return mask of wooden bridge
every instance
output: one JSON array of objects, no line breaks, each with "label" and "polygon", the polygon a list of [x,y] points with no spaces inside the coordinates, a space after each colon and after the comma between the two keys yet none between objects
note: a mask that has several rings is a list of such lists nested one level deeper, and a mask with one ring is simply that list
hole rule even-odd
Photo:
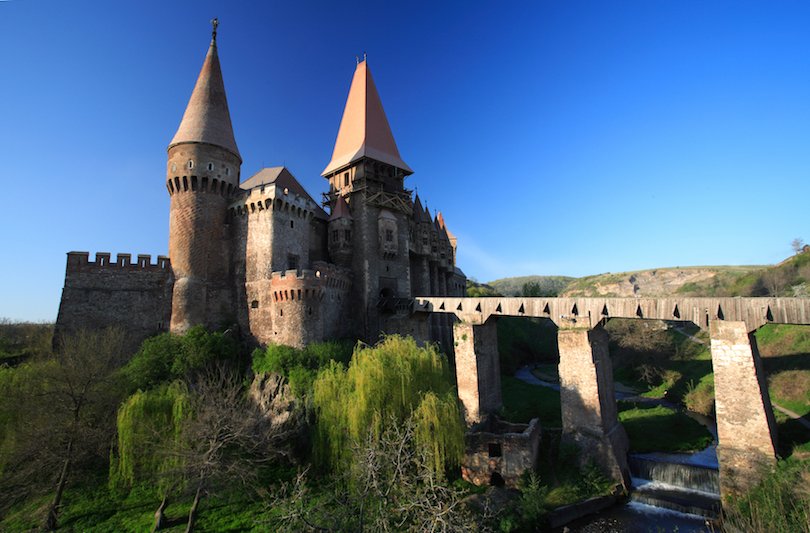
[{"label": "wooden bridge", "polygon": [[563,431],[563,438],[580,446],[580,461],[595,460],[613,478],[627,486],[629,479],[627,436],[618,420],[607,334],[602,327],[610,318],[645,319],[691,322],[709,331],[715,386],[715,407],[719,440],[717,451],[720,468],[721,492],[724,496],[742,492],[760,480],[763,472],[776,463],[776,425],[764,375],[753,332],[767,323],[810,324],[810,298],[541,298],[503,297],[468,298],[432,296],[415,298],[415,313],[452,313],[458,320],[453,327],[458,394],[468,423],[473,424],[502,407],[496,321],[499,316],[547,318],[557,324]]}]

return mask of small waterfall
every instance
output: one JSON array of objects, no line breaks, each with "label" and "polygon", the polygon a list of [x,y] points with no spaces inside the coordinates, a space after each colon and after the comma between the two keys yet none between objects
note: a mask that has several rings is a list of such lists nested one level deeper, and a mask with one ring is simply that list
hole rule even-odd
[{"label": "small waterfall", "polygon": [[657,461],[652,459],[630,455],[629,463],[633,479],[632,501],[689,514],[712,518],[718,517],[720,508],[719,483],[718,470],[699,465]]},{"label": "small waterfall", "polygon": [[643,479],[693,491],[698,491],[719,496],[720,491],[718,470],[697,465],[663,462],[630,455],[629,460],[629,465],[634,477]]}]

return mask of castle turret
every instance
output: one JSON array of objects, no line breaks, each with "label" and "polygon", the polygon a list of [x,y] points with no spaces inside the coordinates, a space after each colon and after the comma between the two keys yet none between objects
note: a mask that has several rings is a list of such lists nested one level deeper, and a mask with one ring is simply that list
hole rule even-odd
[{"label": "castle turret", "polygon": [[353,246],[352,235],[352,231],[353,219],[350,213],[349,208],[343,196],[337,196],[334,207],[332,207],[331,213],[328,224],[328,248],[330,257],[336,264],[347,267],[351,266]]},{"label": "castle turret", "polygon": [[339,198],[345,199],[353,217],[351,266],[357,277],[352,289],[353,304],[365,321],[359,328],[363,337],[373,341],[384,326],[382,314],[389,312],[385,306],[398,299],[410,296],[411,289],[409,263],[409,219],[412,215],[411,192],[404,189],[404,178],[413,172],[401,158],[366,60],[357,63],[331,159],[322,174],[329,182],[329,203],[334,206]]},{"label": "castle turret", "polygon": [[229,281],[229,246],[225,228],[228,199],[238,191],[241,159],[234,137],[217,50],[216,37],[217,20],[213,19],[214,28],[210,45],[195,86],[177,132],[168,147],[167,186],[171,198],[170,213],[169,251],[175,281],[173,292],[171,327],[172,332],[183,332],[193,325],[202,324],[211,327],[219,326],[225,321],[232,304]]}]

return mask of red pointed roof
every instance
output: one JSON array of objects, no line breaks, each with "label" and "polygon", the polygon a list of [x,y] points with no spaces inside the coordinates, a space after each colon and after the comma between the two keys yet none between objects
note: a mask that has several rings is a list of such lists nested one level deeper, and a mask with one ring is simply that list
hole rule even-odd
[{"label": "red pointed roof", "polygon": [[364,157],[389,164],[402,170],[407,174],[414,172],[401,158],[366,60],[357,64],[339,129],[331,160],[322,173],[325,176],[343,167]]},{"label": "red pointed roof", "polygon": [[332,210],[329,220],[336,220],[340,218],[351,218],[351,215],[349,211],[349,208],[343,196],[339,196],[336,202],[335,206]]},{"label": "red pointed roof", "polygon": [[241,159],[234,137],[217,50],[215,37],[211,42],[201,70],[177,132],[170,143],[169,148],[180,143],[193,142],[202,142],[225,148]]},{"label": "red pointed roof", "polygon": [[437,221],[442,230],[446,233],[447,237],[452,241],[456,239],[456,237],[451,233],[447,227],[442,214],[440,211],[437,215]]}]

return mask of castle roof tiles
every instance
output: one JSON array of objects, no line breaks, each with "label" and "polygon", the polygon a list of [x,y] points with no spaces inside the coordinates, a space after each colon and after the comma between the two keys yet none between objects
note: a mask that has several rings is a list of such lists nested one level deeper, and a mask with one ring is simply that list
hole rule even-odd
[{"label": "castle roof tiles", "polygon": [[241,159],[234,137],[220,65],[217,52],[216,40],[212,39],[202,67],[179,127],[168,147],[188,142],[197,143],[206,143],[224,148]]},{"label": "castle roof tiles", "polygon": [[247,191],[265,185],[275,185],[278,190],[287,190],[309,200],[316,205],[316,216],[323,219],[328,218],[324,210],[320,207],[286,167],[280,166],[274,167],[264,168],[240,184],[240,188]]},{"label": "castle roof tiles", "polygon": [[366,60],[358,63],[354,74],[331,160],[322,173],[325,176],[365,157],[392,165],[410,175],[413,171],[401,158]]},{"label": "castle roof tiles", "polygon": [[351,218],[349,208],[345,200],[342,196],[338,196],[333,210],[329,219],[330,221],[335,220],[342,218]]}]

